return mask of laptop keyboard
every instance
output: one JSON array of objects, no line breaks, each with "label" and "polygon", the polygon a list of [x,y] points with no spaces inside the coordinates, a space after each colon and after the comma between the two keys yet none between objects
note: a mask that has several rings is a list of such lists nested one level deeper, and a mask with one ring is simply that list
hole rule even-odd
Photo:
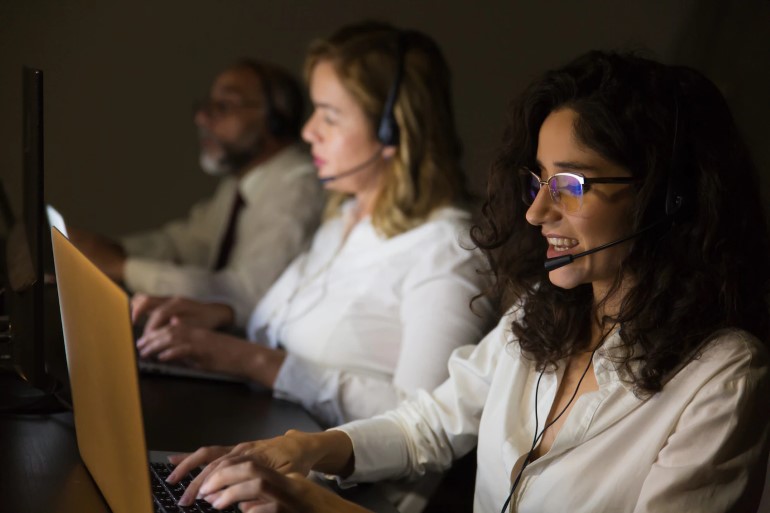
[{"label": "laptop keyboard", "polygon": [[195,469],[178,483],[173,485],[164,481],[174,469],[174,465],[162,463],[150,463],[150,468],[151,484],[153,495],[154,509],[155,513],[212,513],[216,512],[239,513],[237,506],[232,506],[222,510],[216,509],[207,502],[203,500],[196,500],[192,506],[184,507],[178,506],[177,502],[184,492],[186,488],[190,483],[201,471],[200,469]]}]

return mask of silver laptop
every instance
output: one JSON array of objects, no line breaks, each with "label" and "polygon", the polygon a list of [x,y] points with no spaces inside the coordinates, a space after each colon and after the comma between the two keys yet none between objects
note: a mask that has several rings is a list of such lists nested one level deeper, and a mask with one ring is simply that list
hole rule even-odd
[{"label": "silver laptop", "polygon": [[[140,372],[163,375],[232,382],[242,382],[245,380],[228,375],[190,368],[170,363],[163,363],[155,361],[139,359],[138,362]],[[49,204],[46,207],[46,211],[48,222],[51,228],[55,228],[63,235],[68,238],[66,224],[63,217],[56,208]]]}]

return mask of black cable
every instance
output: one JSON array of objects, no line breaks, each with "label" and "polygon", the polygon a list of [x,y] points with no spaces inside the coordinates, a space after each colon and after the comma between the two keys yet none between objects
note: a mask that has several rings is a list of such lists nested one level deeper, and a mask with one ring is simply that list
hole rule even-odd
[{"label": "black cable", "polygon": [[44,390],[35,389],[30,386],[28,391],[35,391],[40,393],[38,395],[23,397],[9,397],[16,400],[4,404],[0,401],[0,414],[49,414],[65,412],[73,409],[72,405],[68,399],[64,397],[65,387],[61,382],[57,381],[50,390]]},{"label": "black cable", "polygon": [[538,423],[539,425],[537,409],[539,386],[545,370],[540,372],[536,386],[535,397],[535,437],[531,447],[514,481],[510,491],[501,509],[501,513],[505,513],[514,492],[517,487],[525,469],[531,461],[532,454],[538,442],[542,437],[545,431],[555,423],[567,410],[575,398],[582,382],[591,366],[594,354],[602,344],[607,335],[605,334],[592,352],[587,365],[569,401],[558,415],[550,422],[546,424],[541,432],[537,435]]}]

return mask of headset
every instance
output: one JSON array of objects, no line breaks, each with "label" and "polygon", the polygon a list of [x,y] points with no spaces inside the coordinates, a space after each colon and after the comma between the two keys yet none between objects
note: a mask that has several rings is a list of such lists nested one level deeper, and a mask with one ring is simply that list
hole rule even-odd
[{"label": "headset", "polygon": [[674,100],[675,111],[670,168],[667,184],[665,203],[665,215],[667,219],[673,220],[682,207],[685,197],[683,192],[682,173],[682,169],[683,165],[681,156],[681,152],[678,147],[678,134],[680,126],[684,124],[679,115],[679,100],[675,95]]},{"label": "headset", "polygon": [[[291,115],[290,112],[283,112],[276,107],[273,83],[276,79],[267,69],[265,65],[255,60],[247,59],[240,62],[246,66],[256,74],[260,81],[264,98],[266,112],[265,116],[268,132],[273,136],[277,138],[281,138],[295,135],[297,123],[290,119]],[[302,97],[299,91],[294,91],[295,87],[287,85],[286,89],[291,91],[292,100],[299,103],[300,107],[302,102]]]},{"label": "headset", "polygon": [[408,49],[407,40],[409,31],[397,30],[396,72],[384,104],[382,113],[377,126],[376,136],[381,146],[372,156],[357,165],[336,174],[318,179],[322,184],[329,183],[341,178],[349,176],[364,170],[380,158],[384,148],[388,146],[398,146],[400,139],[400,130],[395,115],[395,107],[403,78],[405,56]]},{"label": "headset", "polygon": [[398,30],[397,35],[396,73],[386,99],[378,126],[377,133],[377,138],[383,146],[398,146],[400,138],[400,131],[395,116],[395,106],[401,86],[405,62],[405,57],[407,50],[407,43],[408,31]]}]

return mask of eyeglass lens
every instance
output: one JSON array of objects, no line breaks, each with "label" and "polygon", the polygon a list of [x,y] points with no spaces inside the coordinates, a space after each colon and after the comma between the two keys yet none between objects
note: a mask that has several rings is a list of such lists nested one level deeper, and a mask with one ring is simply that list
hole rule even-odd
[{"label": "eyeglass lens", "polygon": [[[566,210],[571,212],[579,210],[582,203],[583,187],[578,178],[572,175],[559,173],[552,176],[547,180],[548,189],[552,199],[555,203],[561,206]],[[534,201],[541,188],[541,183],[538,176],[530,172],[529,177],[525,185],[525,199],[526,203],[531,205]]]}]

